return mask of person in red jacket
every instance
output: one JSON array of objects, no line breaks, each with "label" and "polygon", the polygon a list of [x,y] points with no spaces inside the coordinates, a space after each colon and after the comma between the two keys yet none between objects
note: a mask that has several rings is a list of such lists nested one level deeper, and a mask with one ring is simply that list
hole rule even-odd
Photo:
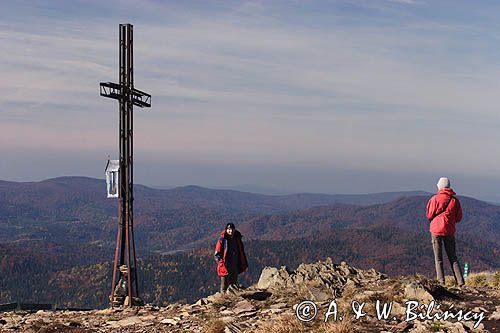
[{"label": "person in red jacket", "polygon": [[441,284],[445,283],[443,267],[443,256],[442,252],[443,244],[447,254],[454,276],[456,283],[461,287],[464,283],[461,268],[456,255],[456,249],[454,233],[456,229],[455,225],[461,221],[462,217],[462,209],[459,200],[455,197],[456,193],[451,188],[449,178],[441,177],[437,184],[438,190],[437,194],[430,198],[427,205],[426,215],[430,222],[430,229],[435,260],[437,279]]},{"label": "person in red jacket", "polygon": [[225,229],[220,233],[220,237],[215,248],[215,258],[218,263],[217,268],[217,272],[221,279],[221,286],[220,291],[225,292],[230,285],[237,285],[238,274],[245,272],[248,266],[243,244],[241,233],[235,229],[235,225],[232,223],[228,223]]}]

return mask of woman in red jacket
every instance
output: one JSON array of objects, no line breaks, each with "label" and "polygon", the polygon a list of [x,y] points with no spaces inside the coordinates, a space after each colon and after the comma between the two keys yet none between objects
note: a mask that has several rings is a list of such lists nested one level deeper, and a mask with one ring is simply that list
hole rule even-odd
[{"label": "woman in red jacket", "polygon": [[218,264],[217,267],[217,272],[221,279],[221,292],[225,292],[230,285],[236,285],[237,283],[238,275],[246,270],[248,266],[241,235],[239,231],[235,229],[235,225],[232,223],[228,223],[225,229],[221,233],[215,249],[215,258]]},{"label": "woman in red jacket", "polygon": [[455,197],[456,193],[450,188],[450,183],[449,178],[441,177],[437,183],[438,191],[428,202],[427,206],[426,215],[430,222],[430,229],[435,260],[436,273],[438,281],[444,285],[445,281],[443,269],[443,258],[442,249],[444,245],[454,276],[456,283],[461,287],[464,283],[461,268],[456,255],[456,248],[454,235],[456,230],[455,225],[461,221],[462,217],[462,210],[459,200]]}]

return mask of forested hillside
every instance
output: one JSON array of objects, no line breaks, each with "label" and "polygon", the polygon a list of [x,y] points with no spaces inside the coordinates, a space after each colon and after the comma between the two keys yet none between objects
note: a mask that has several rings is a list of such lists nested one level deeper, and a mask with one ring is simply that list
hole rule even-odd
[{"label": "forested hillside", "polygon": [[[288,265],[292,268],[301,262],[309,262],[330,257],[337,262],[346,261],[361,268],[374,268],[389,275],[416,274],[433,275],[433,260],[427,221],[424,215],[427,196],[402,196],[388,202],[365,205],[343,203],[325,204],[324,199],[338,200],[338,196],[313,195],[293,196],[265,196],[254,194],[189,187],[171,190],[157,190],[136,186],[135,230],[137,253],[140,263],[140,289],[145,301],[159,304],[175,300],[192,300],[215,291],[218,285],[212,253],[219,232],[227,222],[233,222],[243,234],[251,267],[241,280],[245,284],[254,283],[263,267]],[[116,236],[116,201],[104,198],[104,182],[92,179],[70,177],[35,183],[0,183],[0,303],[12,301],[45,302],[67,307],[101,307],[106,305],[111,283],[111,266]],[[472,271],[500,268],[500,231],[499,227],[500,207],[466,197],[460,197],[464,211],[464,218],[457,228],[457,244],[460,261],[469,263]],[[364,202],[393,197],[397,194],[359,196]]]},{"label": "forested hillside", "polygon": [[[346,229],[335,232],[329,232],[313,237],[277,241],[263,240],[253,240],[245,243],[250,266],[249,271],[240,276],[240,282],[246,285],[256,283],[261,270],[266,266],[287,266],[292,269],[302,262],[314,261],[330,257],[336,262],[346,261],[357,267],[365,269],[374,268],[391,276],[418,274],[432,277],[434,273],[433,255],[428,234],[407,233],[400,229],[389,230],[384,226],[373,226],[365,229]],[[53,245],[49,247],[39,248],[42,244],[33,244],[31,248],[0,249],[2,254],[0,283],[4,287],[0,295],[0,302],[19,300],[30,302],[45,302],[64,307],[84,307],[97,308],[106,306],[111,284],[111,251],[93,251],[89,248],[64,248]],[[192,301],[217,291],[219,282],[215,270],[212,245],[203,248],[169,255],[148,254],[139,261],[140,292],[145,301],[158,304],[175,301]],[[457,244],[461,261],[468,261],[472,272],[500,268],[498,257],[500,253],[493,243],[477,240],[473,242],[460,239]]]}]

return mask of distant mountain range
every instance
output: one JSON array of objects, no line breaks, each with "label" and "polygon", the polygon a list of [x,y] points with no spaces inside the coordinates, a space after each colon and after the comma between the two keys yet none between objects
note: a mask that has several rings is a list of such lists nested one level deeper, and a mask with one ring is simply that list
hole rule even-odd
[{"label": "distant mountain range", "polygon": [[[425,204],[431,194],[419,191],[354,195],[303,194],[267,195],[229,190],[220,190],[191,186],[162,190],[135,185],[135,219],[136,245],[143,272],[142,288],[149,299],[156,302],[197,297],[214,290],[217,286],[211,253],[218,234],[227,222],[233,222],[243,234],[252,268],[241,281],[254,282],[256,272],[266,265],[291,265],[330,257],[338,261],[346,260],[363,268],[375,268],[389,274],[433,274],[433,262],[425,210]],[[116,233],[117,200],[105,198],[105,181],[84,177],[63,177],[37,182],[22,183],[0,181],[0,302],[22,298],[25,302],[52,299],[68,306],[97,306],[106,300],[110,266]],[[472,270],[500,268],[500,207],[468,197],[460,197],[464,211],[464,219],[457,228],[458,250],[461,260],[469,262]],[[183,284],[175,277],[182,270],[196,274],[198,286],[192,291],[193,284]],[[161,253],[176,253],[167,256]]]},{"label": "distant mountain range", "polygon": [[[228,221],[239,225],[246,221],[268,214],[284,214],[322,205],[343,204],[367,205],[384,203],[403,196],[421,194],[421,192],[404,192],[357,195],[297,194],[279,196],[256,194],[231,190],[216,190],[192,186],[163,190],[154,189],[136,184],[134,188],[135,202],[135,219],[138,241],[149,245],[148,249],[162,251],[170,251],[182,248],[189,248],[191,243],[196,242],[212,235]],[[105,198],[105,184],[103,180],[81,177],[63,177],[37,182],[28,182],[24,183],[0,181],[0,243],[23,239],[42,239],[63,244],[70,242],[94,242],[110,245],[116,228],[117,200]],[[164,234],[171,232],[184,235],[165,240]]]},{"label": "distant mountain range", "polygon": [[[421,191],[393,192],[355,195],[339,195],[305,193],[281,195],[269,195],[223,189],[210,189],[192,185],[170,189],[157,189],[135,184],[134,191],[137,207],[141,207],[146,201],[152,205],[160,204],[173,209],[185,207],[194,208],[211,208],[258,213],[265,213],[282,212],[303,209],[315,206],[341,203],[345,204],[366,205],[385,203],[401,197],[431,194]],[[33,207],[38,209],[44,206],[54,204],[61,208],[80,203],[91,203],[105,209],[112,205],[116,200],[105,198],[105,181],[84,177],[61,177],[37,182],[14,182],[0,181],[0,194],[8,203],[2,203],[1,209],[6,208],[5,204],[15,205],[30,202]]]}]

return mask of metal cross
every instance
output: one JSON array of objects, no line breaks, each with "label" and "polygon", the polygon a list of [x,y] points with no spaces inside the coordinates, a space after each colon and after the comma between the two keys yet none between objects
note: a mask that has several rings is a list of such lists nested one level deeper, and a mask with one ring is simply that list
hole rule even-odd
[{"label": "metal cross", "polygon": [[[133,106],[144,107],[151,107],[151,95],[134,88],[133,61],[133,26],[129,24],[119,24],[119,84],[108,82],[100,82],[100,95],[119,100],[119,147],[120,157],[119,180],[119,199],[118,226],[114,264],[113,270],[112,291],[110,298],[111,306],[118,305],[125,305],[132,306],[134,301],[140,300],[139,296],[136,261],[133,220]],[[119,288],[125,288],[125,293],[128,297],[128,304],[125,304],[125,297]],[[119,281],[117,285],[117,272]],[[132,243],[132,253],[130,245]]]}]

